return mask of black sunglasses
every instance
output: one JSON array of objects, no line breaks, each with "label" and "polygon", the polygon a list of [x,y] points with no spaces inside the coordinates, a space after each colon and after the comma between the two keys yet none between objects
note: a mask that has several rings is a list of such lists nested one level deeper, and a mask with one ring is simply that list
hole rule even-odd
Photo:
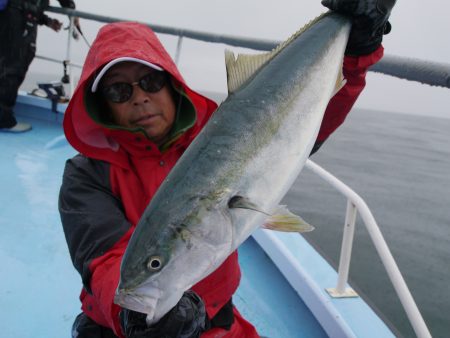
[{"label": "black sunglasses", "polygon": [[129,100],[133,93],[133,86],[138,85],[143,90],[149,93],[155,93],[161,90],[165,85],[167,81],[167,76],[165,72],[161,71],[154,71],[147,74],[137,81],[132,83],[118,82],[102,88],[101,91],[104,97],[108,100],[114,103],[123,103]]}]

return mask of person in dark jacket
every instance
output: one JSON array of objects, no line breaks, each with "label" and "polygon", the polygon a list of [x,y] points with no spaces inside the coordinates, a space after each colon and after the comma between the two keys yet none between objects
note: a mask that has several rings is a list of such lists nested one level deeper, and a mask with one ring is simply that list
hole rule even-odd
[{"label": "person in dark jacket", "polygon": [[[232,253],[218,269],[184,293],[179,302],[159,321],[151,326],[146,325],[145,314],[122,308],[113,302],[119,279],[121,261],[130,238],[144,210],[165,178],[217,108],[214,102],[194,91],[187,85],[174,63],[152,30],[145,25],[128,22],[107,24],[101,28],[87,56],[80,80],[63,118],[66,138],[79,154],[67,161],[60,192],[59,207],[63,227],[73,264],[81,276],[83,285],[80,297],[83,312],[75,319],[72,332],[73,337],[230,337],[258,337],[256,329],[243,318],[232,302],[232,297],[239,284],[240,272],[236,251]],[[355,18],[344,61],[345,86],[332,98],[326,110],[314,151],[318,149],[333,131],[341,124],[365,85],[365,76],[369,67],[383,56],[382,36],[386,31],[388,17],[394,2],[387,0],[372,1],[324,0],[326,6]]]},{"label": "person in dark jacket", "polygon": [[[48,6],[48,1],[32,0],[9,0],[5,8],[0,13],[0,39],[1,43],[0,54],[0,131],[17,133],[27,131],[31,129],[30,124],[17,121],[14,115],[13,108],[16,102],[18,90],[24,79],[30,64],[34,58],[36,50],[37,25],[45,25],[57,32],[61,29],[62,23],[56,19],[47,16],[44,11]],[[58,0],[62,7],[74,9],[75,7],[73,0]],[[78,18],[75,18],[75,25],[79,26]]]}]

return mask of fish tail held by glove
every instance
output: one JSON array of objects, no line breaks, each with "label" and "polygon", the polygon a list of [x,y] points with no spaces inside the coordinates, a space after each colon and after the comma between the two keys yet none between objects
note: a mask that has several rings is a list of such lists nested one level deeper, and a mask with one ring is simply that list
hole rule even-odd
[{"label": "fish tail held by glove", "polygon": [[352,56],[366,55],[371,53],[377,49],[381,44],[384,35],[390,33],[391,26],[388,20],[392,10],[397,0],[322,0],[322,4],[329,9],[348,16],[352,19],[352,27],[346,49],[345,54]]}]

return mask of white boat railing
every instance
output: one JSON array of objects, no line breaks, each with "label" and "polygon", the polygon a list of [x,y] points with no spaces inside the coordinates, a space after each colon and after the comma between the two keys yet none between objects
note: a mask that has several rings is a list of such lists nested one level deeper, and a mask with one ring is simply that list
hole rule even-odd
[{"label": "white boat railing", "polygon": [[[371,239],[384,266],[405,311],[417,336],[423,338],[432,337],[402,275],[370,210],[362,198],[341,181],[309,159],[305,166],[326,181],[347,198],[347,207],[343,238],[339,263],[337,286],[327,290],[332,297],[345,297],[354,295],[351,289],[345,289],[348,279],[356,217],[358,211],[369,233]],[[425,84],[450,88],[450,64],[438,63],[394,56],[386,56],[371,70],[413,81],[417,81]],[[178,62],[184,37],[197,40],[215,43],[222,43],[233,46],[249,48],[259,50],[271,50],[280,42],[244,38],[193,31],[149,24],[145,23],[158,33],[178,36],[177,47],[174,60]],[[73,81],[71,75],[71,67],[80,67],[82,66],[71,62],[71,39],[73,28],[73,16],[101,22],[127,21],[122,19],[102,16],[79,11],[55,7],[49,7],[50,12],[68,15],[70,19],[66,57],[64,61],[57,60],[39,55],[35,57],[53,62],[64,63],[68,68],[68,74],[70,78],[69,93],[72,93]]]},{"label": "white boat railing", "polygon": [[334,176],[312,161],[307,159],[306,167],[327,182],[338,191],[347,198],[347,207],[341,251],[338,272],[338,278],[336,288],[327,290],[332,297],[346,297],[349,292],[345,288],[348,279],[356,217],[358,211],[367,229],[371,239],[384,266],[412,326],[416,334],[419,338],[432,337],[402,275],[378,226],[369,208],[363,199],[350,188]]},{"label": "white boat railing", "polygon": [[[418,82],[429,85],[450,88],[450,64],[446,63],[442,63],[390,55],[386,55],[380,61],[369,69],[371,71],[393,76],[399,78]],[[142,22],[149,26],[157,33],[170,35],[178,37],[177,49],[175,60],[177,61],[179,57],[183,38],[187,38],[212,43],[222,43],[230,46],[241,47],[264,51],[272,50],[281,42],[261,39],[246,38],[227,35],[220,35],[153,24]],[[125,21],[124,19],[104,16],[94,14],[70,9],[50,6],[47,11],[51,12],[66,15],[71,18],[70,23],[65,64],[69,66],[69,75],[73,66],[79,67],[71,62],[71,33],[73,30],[73,17],[78,17],[90,20],[106,23],[110,22]],[[71,94],[73,86],[71,82],[69,91]]]}]

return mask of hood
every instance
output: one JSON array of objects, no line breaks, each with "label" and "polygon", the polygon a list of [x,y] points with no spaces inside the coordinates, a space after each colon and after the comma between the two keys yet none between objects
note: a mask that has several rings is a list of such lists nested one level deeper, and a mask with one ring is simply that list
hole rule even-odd
[{"label": "hood", "polygon": [[[135,135],[130,131],[109,127],[92,117],[91,111],[92,99],[91,87],[95,77],[107,63],[120,57],[131,57],[146,61],[163,68],[171,77],[171,82],[174,87],[183,97],[185,101],[184,107],[195,114],[193,125],[181,136],[183,142],[189,144],[206,122],[217,106],[213,101],[190,89],[179,72],[175,64],[153,31],[147,26],[139,23],[129,22],[119,22],[106,25],[101,28],[87,55],[78,85],[73,94],[65,113],[63,125],[66,138],[73,147],[82,154],[88,157],[105,161],[119,165],[126,168],[129,164],[128,155],[121,143],[135,139]],[[183,109],[178,113],[183,115]]]}]

